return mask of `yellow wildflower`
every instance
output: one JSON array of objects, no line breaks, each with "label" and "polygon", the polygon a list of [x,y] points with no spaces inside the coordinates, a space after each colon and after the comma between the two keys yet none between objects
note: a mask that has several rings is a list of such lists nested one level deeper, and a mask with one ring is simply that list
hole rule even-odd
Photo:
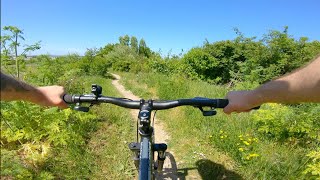
[{"label": "yellow wildflower", "polygon": [[255,153],[253,154],[248,155],[251,157],[257,157],[261,155]]},{"label": "yellow wildflower", "polygon": [[243,141],[244,144],[248,146],[250,145],[250,143],[246,141]]}]

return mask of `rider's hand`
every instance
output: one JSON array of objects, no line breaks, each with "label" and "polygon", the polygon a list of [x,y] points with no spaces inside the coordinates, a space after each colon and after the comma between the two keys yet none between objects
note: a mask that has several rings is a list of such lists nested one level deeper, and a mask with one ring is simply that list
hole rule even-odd
[{"label": "rider's hand", "polygon": [[38,87],[36,88],[38,92],[34,99],[30,100],[33,102],[40,105],[45,106],[57,106],[61,108],[66,108],[68,107],[66,103],[63,101],[62,97],[65,93],[64,87],[60,86],[45,86],[43,87]]},{"label": "rider's hand", "polygon": [[227,114],[234,112],[240,113],[241,112],[248,112],[252,110],[252,108],[254,108],[259,106],[262,104],[261,100],[255,91],[254,90],[252,91],[232,91],[227,94],[226,99],[230,100],[228,106],[225,107],[223,111]]}]

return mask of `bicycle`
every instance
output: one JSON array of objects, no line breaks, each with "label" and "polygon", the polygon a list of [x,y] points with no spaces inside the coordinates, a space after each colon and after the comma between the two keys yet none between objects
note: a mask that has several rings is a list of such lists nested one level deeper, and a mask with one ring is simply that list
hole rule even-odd
[{"label": "bicycle", "polygon": [[[212,99],[201,97],[197,97],[190,99],[182,99],[161,101],[159,100],[149,100],[147,101],[143,99],[139,100],[131,100],[131,99],[102,96],[102,87],[93,83],[91,90],[92,94],[82,95],[70,95],[66,94],[63,98],[66,103],[77,105],[73,108],[79,111],[88,112],[90,107],[96,104],[105,103],[110,103],[122,107],[132,109],[139,109],[137,125],[137,142],[132,142],[129,144],[129,148],[134,154],[134,163],[139,173],[139,180],[149,180],[155,178],[156,171],[161,173],[166,156],[167,144],[164,143],[154,144],[154,130],[152,125],[151,127],[151,112],[154,110],[163,110],[173,108],[180,106],[192,106],[198,108],[202,112],[204,116],[212,116],[216,114],[215,108],[223,108],[228,105],[228,99]],[[81,106],[81,103],[90,103],[89,107]],[[154,161],[154,153],[157,152],[157,161]],[[203,107],[209,107],[209,110],[204,110]],[[140,141],[138,141],[138,133],[140,136]]]}]

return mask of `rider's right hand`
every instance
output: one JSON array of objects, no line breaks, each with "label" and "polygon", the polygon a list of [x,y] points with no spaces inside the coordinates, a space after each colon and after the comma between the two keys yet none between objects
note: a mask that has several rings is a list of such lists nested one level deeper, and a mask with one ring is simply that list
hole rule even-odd
[{"label": "rider's right hand", "polygon": [[232,91],[227,94],[226,99],[230,100],[229,101],[229,104],[223,110],[226,114],[230,114],[233,112],[238,112],[236,113],[244,112],[248,112],[252,110],[252,109],[261,105],[262,104],[259,99],[260,99],[256,92],[253,90],[251,91]]}]

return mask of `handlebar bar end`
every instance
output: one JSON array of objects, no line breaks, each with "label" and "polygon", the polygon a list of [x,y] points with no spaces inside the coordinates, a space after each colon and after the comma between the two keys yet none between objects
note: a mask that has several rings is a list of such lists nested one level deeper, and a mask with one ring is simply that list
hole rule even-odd
[{"label": "handlebar bar end", "polygon": [[72,103],[74,103],[74,100],[72,95],[67,94],[63,95],[63,98],[61,99],[65,100],[63,101],[69,104]]}]

